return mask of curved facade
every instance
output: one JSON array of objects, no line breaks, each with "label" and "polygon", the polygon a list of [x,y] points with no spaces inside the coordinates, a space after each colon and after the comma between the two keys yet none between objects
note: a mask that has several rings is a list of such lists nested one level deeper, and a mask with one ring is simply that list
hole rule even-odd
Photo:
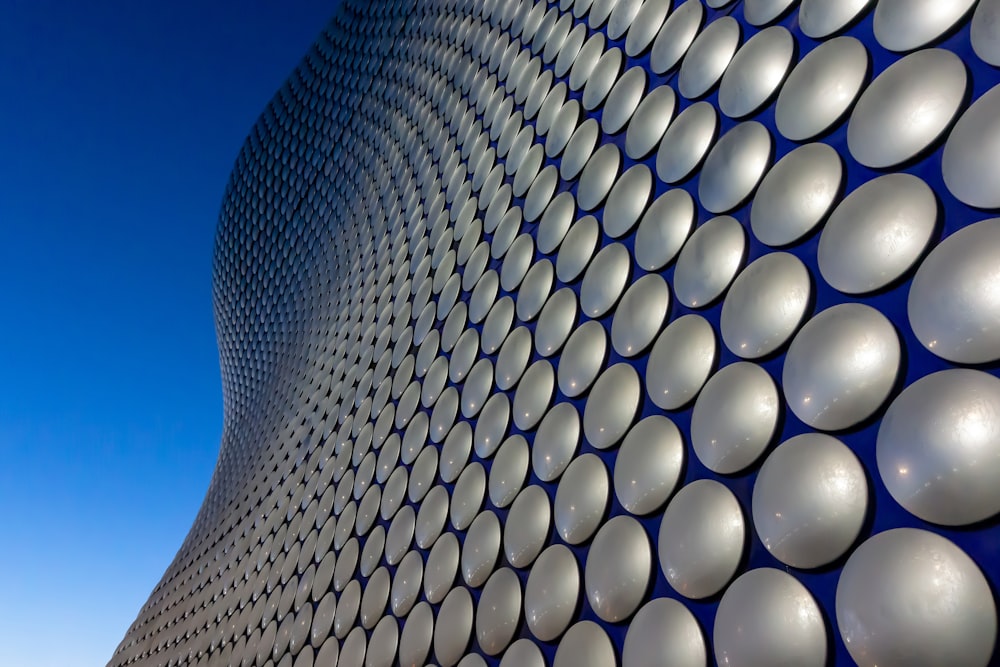
[{"label": "curved facade", "polygon": [[850,0],[449,0],[418,2],[347,0],[265,111],[245,143],[226,191],[216,239],[213,285],[225,400],[224,430],[216,471],[190,533],[109,663],[113,665],[506,665],[984,665],[997,663],[995,591],[1000,583],[1000,218],[1000,1]]}]

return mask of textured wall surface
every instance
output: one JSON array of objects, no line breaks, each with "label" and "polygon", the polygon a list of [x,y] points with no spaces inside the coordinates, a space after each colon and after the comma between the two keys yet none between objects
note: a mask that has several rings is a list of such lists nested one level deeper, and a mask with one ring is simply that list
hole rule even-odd
[{"label": "textured wall surface", "polygon": [[233,169],[218,226],[213,284],[225,397],[224,432],[214,478],[189,534],[109,665],[456,665],[555,666],[672,665],[985,665],[997,662],[995,592],[1000,583],[1000,218],[1000,1],[994,0],[575,0],[347,0],[254,127]]}]

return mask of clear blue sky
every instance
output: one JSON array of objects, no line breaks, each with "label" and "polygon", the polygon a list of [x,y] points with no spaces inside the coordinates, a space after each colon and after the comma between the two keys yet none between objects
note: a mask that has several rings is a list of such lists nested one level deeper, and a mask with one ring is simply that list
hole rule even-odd
[{"label": "clear blue sky", "polygon": [[337,0],[6,0],[0,1],[0,518],[0,667],[63,667],[104,665],[182,541],[208,487],[221,433],[221,390],[211,302],[211,254],[215,223],[227,177],[249,128],[332,14]]}]

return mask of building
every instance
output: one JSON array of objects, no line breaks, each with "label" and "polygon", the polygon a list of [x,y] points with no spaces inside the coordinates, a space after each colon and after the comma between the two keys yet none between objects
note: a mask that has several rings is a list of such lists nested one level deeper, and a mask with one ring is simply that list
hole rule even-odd
[{"label": "building", "polygon": [[995,592],[1000,584],[1000,289],[1000,168],[1000,2],[896,0],[559,0],[347,1],[251,130],[227,189],[216,240],[214,291],[225,397],[225,425],[216,472],[189,535],[112,658],[110,665],[442,665],[647,665],[655,655],[677,665],[990,664],[997,661]]}]

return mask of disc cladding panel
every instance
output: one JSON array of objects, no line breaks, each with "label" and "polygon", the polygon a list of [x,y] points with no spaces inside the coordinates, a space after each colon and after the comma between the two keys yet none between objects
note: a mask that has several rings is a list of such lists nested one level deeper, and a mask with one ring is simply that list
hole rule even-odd
[{"label": "disc cladding panel", "polygon": [[997,219],[1000,128],[999,1],[861,0],[347,0],[261,116],[236,161],[217,228],[213,286],[225,401],[224,429],[217,469],[189,535],[112,658],[110,665],[307,667],[335,665],[648,665],[665,658],[682,665],[995,665],[1000,555],[1000,234]]}]

